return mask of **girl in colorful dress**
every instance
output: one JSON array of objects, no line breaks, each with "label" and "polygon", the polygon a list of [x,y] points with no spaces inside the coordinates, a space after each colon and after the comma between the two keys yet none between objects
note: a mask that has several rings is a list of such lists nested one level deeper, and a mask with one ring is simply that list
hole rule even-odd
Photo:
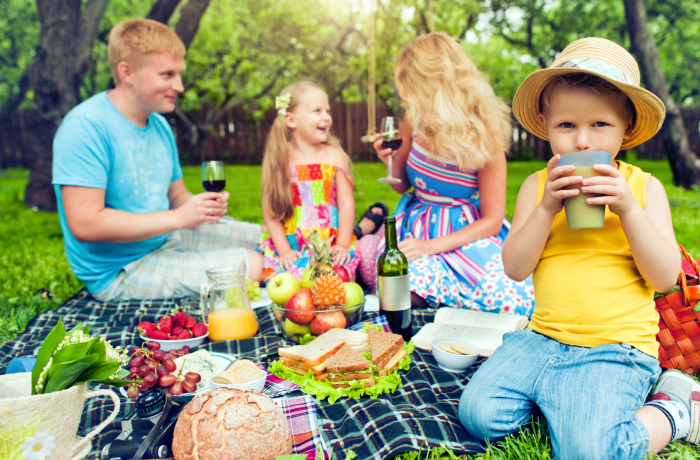
[{"label": "girl in colorful dress", "polygon": [[327,94],[312,82],[299,82],[284,88],[275,102],[279,113],[267,138],[262,167],[262,199],[263,217],[267,230],[263,234],[257,250],[263,254],[263,281],[281,272],[289,272],[301,279],[310,259],[311,252],[306,248],[310,231],[315,229],[325,238],[333,237],[334,264],[344,265],[352,280],[360,262],[360,255],[354,245],[356,237],[353,233],[355,214],[353,194],[353,181],[350,173],[351,161],[340,146],[339,142],[330,132],[332,121]]},{"label": "girl in colorful dress", "polygon": [[[395,83],[406,115],[399,132],[404,142],[394,155],[392,176],[402,179],[401,183],[391,185],[395,191],[404,195],[395,210],[399,247],[409,260],[409,281],[414,305],[445,305],[506,314],[530,315],[534,305],[534,292],[531,279],[515,283],[504,274],[500,250],[511,225],[505,218],[506,198],[506,151],[511,145],[512,131],[509,108],[494,92],[455,40],[443,33],[430,33],[422,36],[403,48],[394,62]],[[373,146],[386,164],[393,150],[383,148],[378,136]],[[377,256],[385,249],[383,239],[379,244]]]}]

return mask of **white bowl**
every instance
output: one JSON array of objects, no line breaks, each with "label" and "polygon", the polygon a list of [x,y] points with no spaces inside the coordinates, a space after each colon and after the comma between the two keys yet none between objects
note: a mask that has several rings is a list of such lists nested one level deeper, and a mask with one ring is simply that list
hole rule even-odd
[{"label": "white bowl", "polygon": [[175,350],[179,349],[186,345],[192,349],[201,345],[204,341],[209,335],[209,330],[205,335],[198,337],[193,337],[189,339],[179,340],[163,340],[151,339],[144,335],[140,335],[140,337],[145,343],[150,341],[159,343],[161,346],[160,350],[164,352]]},{"label": "white bowl", "polygon": [[[481,351],[479,346],[472,342],[460,339],[448,337],[436,338],[431,341],[431,347],[432,353],[438,363],[439,367],[448,372],[459,373],[464,371],[473,365],[477,360]],[[462,344],[474,348],[478,353],[471,355],[465,355],[450,353],[443,350],[439,345],[444,342]]]},{"label": "white bowl", "polygon": [[267,373],[263,370],[260,370],[263,374],[261,378],[251,382],[240,384],[222,384],[214,382],[213,378],[217,376],[212,376],[210,381],[211,389],[220,388],[248,389],[251,389],[261,394],[264,389],[267,377]]}]

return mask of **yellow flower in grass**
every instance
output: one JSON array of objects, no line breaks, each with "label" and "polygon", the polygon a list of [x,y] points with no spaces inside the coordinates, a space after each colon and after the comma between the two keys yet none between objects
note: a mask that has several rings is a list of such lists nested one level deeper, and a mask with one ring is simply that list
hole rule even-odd
[{"label": "yellow flower in grass", "polygon": [[44,460],[51,455],[51,453],[56,447],[54,436],[50,436],[47,431],[43,431],[32,437],[27,437],[23,445],[20,446],[20,450],[23,452],[20,458],[31,460]]}]

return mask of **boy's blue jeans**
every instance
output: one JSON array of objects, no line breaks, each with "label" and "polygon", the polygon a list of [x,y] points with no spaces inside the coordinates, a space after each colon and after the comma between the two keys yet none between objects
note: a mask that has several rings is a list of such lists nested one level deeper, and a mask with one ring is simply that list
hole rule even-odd
[{"label": "boy's blue jeans", "polygon": [[648,430],[635,415],[661,372],[658,361],[625,343],[605,345],[589,348],[566,345],[528,329],[505,334],[502,345],[477,371],[463,392],[459,405],[459,417],[466,430],[477,439],[497,440],[517,431],[520,426],[529,421],[539,408],[548,422],[554,457],[559,460],[582,459],[644,459],[646,454],[649,438]]}]

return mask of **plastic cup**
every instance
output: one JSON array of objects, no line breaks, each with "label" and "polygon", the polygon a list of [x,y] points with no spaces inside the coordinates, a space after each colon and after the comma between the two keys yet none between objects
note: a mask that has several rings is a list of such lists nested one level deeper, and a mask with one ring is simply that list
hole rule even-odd
[{"label": "plastic cup", "polygon": [[[600,228],[604,226],[604,222],[606,205],[592,205],[587,203],[585,199],[600,196],[599,194],[584,193],[580,193],[576,196],[564,199],[564,207],[569,229],[594,228]],[[598,172],[593,169],[593,165],[598,164],[610,164],[611,157],[611,153],[606,151],[587,151],[563,154],[556,166],[563,166],[572,165],[576,167],[574,171],[563,176],[582,176],[584,179],[596,176],[605,176],[606,174]],[[581,190],[581,184],[579,183],[565,187],[565,189],[572,189]]]}]

